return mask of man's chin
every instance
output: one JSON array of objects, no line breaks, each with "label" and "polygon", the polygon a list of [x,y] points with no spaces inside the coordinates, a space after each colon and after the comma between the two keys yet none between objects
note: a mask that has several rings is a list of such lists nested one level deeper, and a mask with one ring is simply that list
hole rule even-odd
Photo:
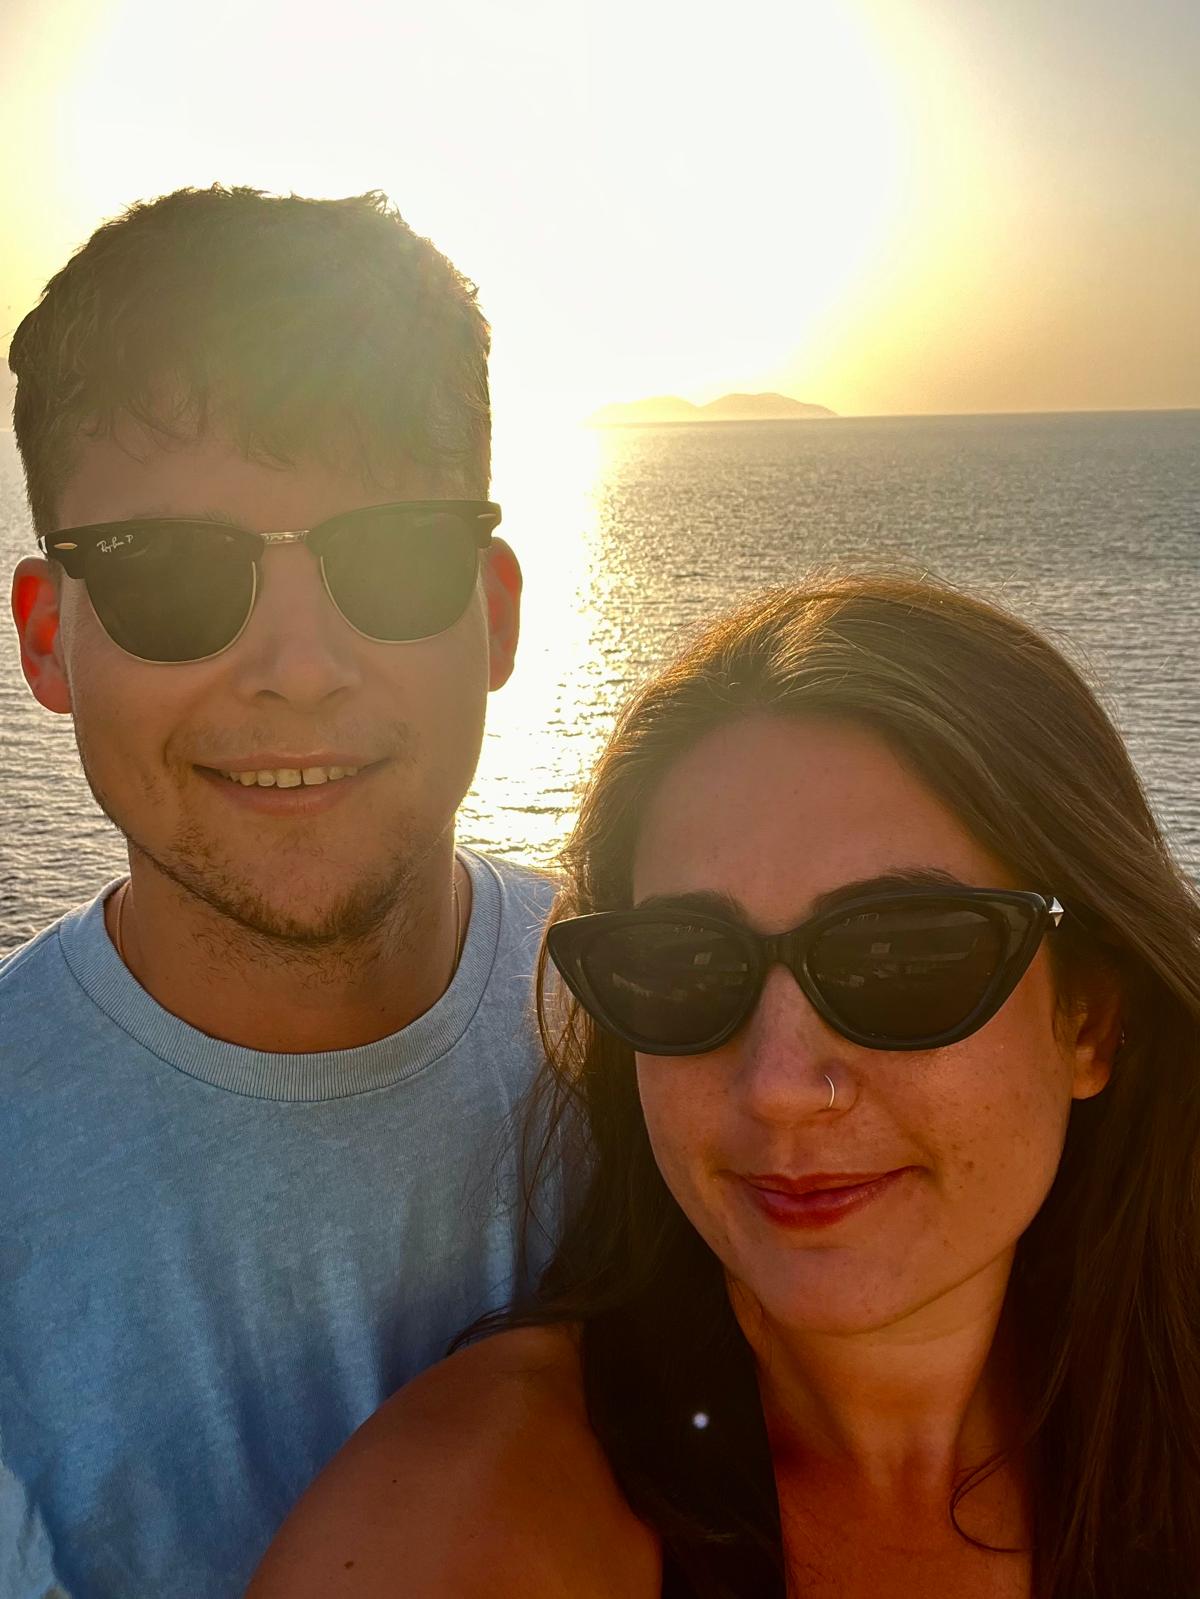
[{"label": "man's chin", "polygon": [[378,939],[384,930],[403,920],[403,890],[398,882],[376,889],[368,888],[333,899],[319,894],[300,900],[280,900],[268,895],[253,896],[244,893],[236,898],[219,897],[210,892],[198,895],[228,923],[235,925],[242,934],[297,953],[307,950],[314,953],[348,945],[360,945]]},{"label": "man's chin", "polygon": [[344,875],[299,868],[262,881],[231,868],[224,870],[200,869],[192,860],[152,856],[154,867],[190,897],[221,917],[230,935],[254,939],[280,953],[311,954],[403,936],[411,904],[411,888],[416,862],[406,853],[405,857],[359,873],[352,882]]}]

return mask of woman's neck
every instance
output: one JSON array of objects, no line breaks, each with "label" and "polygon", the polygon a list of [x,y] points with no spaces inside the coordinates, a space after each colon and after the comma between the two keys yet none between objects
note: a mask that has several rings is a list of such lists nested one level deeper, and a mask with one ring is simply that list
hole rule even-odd
[{"label": "woman's neck", "polygon": [[997,1337],[1011,1261],[1008,1256],[956,1289],[894,1323],[865,1330],[812,1330],[780,1325],[736,1284],[730,1288],[735,1313],[756,1357],[765,1413],[778,1469],[837,1476],[873,1499],[942,1502],[964,1474],[991,1458],[1011,1441],[1016,1408],[1005,1339]]}]

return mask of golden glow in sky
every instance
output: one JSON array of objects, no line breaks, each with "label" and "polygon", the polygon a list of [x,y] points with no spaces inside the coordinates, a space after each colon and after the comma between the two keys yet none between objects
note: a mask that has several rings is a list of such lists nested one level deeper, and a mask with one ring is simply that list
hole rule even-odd
[{"label": "golden glow in sky", "polygon": [[216,180],[326,196],[380,187],[474,279],[494,328],[497,417],[578,416],[607,401],[673,391],[701,401],[735,388],[778,388],[847,412],[1200,405],[1200,213],[1195,192],[1200,8],[1170,0],[1053,7],[1027,0],[745,0],[717,7],[692,0],[461,0],[456,6],[356,0],[315,10],[287,0],[217,0],[186,10],[154,0],[10,0],[0,24],[0,194],[6,245],[0,269],[0,336],[10,331],[49,275],[100,220],[137,198]]}]

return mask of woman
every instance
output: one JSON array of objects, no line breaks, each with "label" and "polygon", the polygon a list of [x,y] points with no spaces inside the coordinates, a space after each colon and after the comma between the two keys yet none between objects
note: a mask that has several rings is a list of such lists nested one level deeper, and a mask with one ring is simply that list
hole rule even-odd
[{"label": "woman", "polygon": [[600,763],[566,854],[567,880],[547,942],[574,998],[544,1000],[551,1148],[578,1106],[590,1146],[587,1192],[532,1305],[401,1392],[360,1432],[297,1509],[251,1590],[253,1596],[592,1596],[943,1595],[1103,1599],[1200,1593],[1200,906],[1166,849],[1118,735],[1072,667],[1037,633],[992,607],[930,583],[854,577],[770,595],[719,623],[633,701]]}]

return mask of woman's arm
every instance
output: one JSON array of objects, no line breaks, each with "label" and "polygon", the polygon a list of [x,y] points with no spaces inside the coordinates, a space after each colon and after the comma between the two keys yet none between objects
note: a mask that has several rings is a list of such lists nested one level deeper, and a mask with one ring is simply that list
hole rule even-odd
[{"label": "woman's arm", "polygon": [[503,1333],[458,1353],[401,1390],[360,1429],[295,1507],[251,1584],[246,1599],[618,1599],[659,1599],[661,1567],[657,1538],[630,1512],[587,1421],[575,1342],[567,1329],[528,1329]]}]

